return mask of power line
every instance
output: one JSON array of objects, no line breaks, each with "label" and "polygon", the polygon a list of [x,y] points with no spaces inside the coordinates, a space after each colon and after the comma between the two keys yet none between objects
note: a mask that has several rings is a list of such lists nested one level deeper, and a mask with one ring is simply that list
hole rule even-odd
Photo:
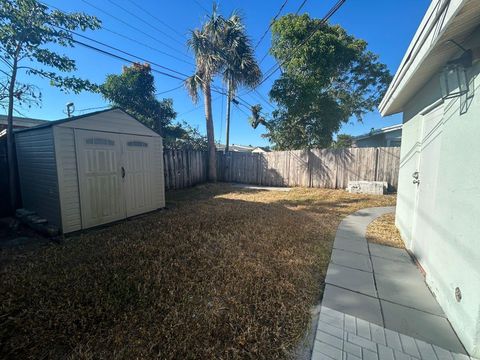
[{"label": "power line", "polygon": [[[175,75],[170,74],[160,70],[153,68],[152,69],[153,72],[179,80],[183,82],[188,78],[188,75],[162,65],[156,63],[142,57],[136,55],[99,41],[72,31],[66,30],[78,36],[89,40],[106,47],[142,61],[145,61],[159,67],[178,74],[183,76],[186,78],[181,78]],[[130,63],[135,63],[136,61],[129,59],[119,55],[75,39],[72,39],[73,42],[87,48],[98,52],[110,57]],[[247,102],[238,95],[236,97],[237,101],[242,102],[242,105],[251,110],[252,105]],[[212,91],[221,95],[227,95],[225,91],[219,89],[215,86],[211,86]],[[44,3],[48,6],[56,9],[62,12],[62,10],[53,6]],[[86,0],[81,0],[84,2],[96,8],[96,7],[88,3]],[[204,81],[203,79],[199,78],[200,81]],[[103,12],[100,8],[99,10]]]},{"label": "power line", "polygon": [[[187,111],[177,115],[177,117],[183,116],[187,114],[197,110],[201,108],[202,104],[198,104],[193,108]],[[219,95],[212,99],[212,104],[220,98],[221,96]]]},{"label": "power line", "polygon": [[[327,22],[330,17],[334,15],[345,2],[347,0],[339,0],[327,13],[320,21],[310,34],[299,44],[295,46],[291,53],[293,53],[308,42],[319,29]],[[291,60],[291,57],[284,60],[278,65],[274,65],[266,72],[267,76],[265,76],[263,80],[259,83],[259,87],[262,84],[287,62]]]},{"label": "power line", "polygon": [[299,15],[298,14],[304,6],[308,0],[303,0],[303,1],[297,10],[295,14],[295,15]]},{"label": "power line", "polygon": [[188,75],[170,68],[154,62],[144,58],[125,51],[116,47],[112,46],[100,41],[94,39],[76,32],[65,29],[62,30],[68,31],[73,34],[77,36],[93,42],[100,45],[104,46],[108,48],[119,52],[125,55],[133,57],[138,59],[139,60],[144,61],[161,68],[183,76],[188,77]]},{"label": "power line", "polygon": [[127,9],[121,5],[111,0],[107,0],[108,2],[127,13],[150,27],[160,33],[164,35],[173,41],[183,46],[186,44],[182,43],[173,37],[156,26],[153,25],[139,16]]},{"label": "power line", "polygon": [[278,17],[281,13],[286,4],[287,4],[288,0],[285,0],[278,11],[274,17],[270,22],[269,25],[257,43],[254,48],[255,50],[263,40],[267,34],[274,22]]},{"label": "power line", "polygon": [[183,39],[185,39],[185,35],[183,34],[182,34],[174,28],[156,16],[152,14],[139,5],[134,1],[132,0],[128,0],[129,2],[142,11],[152,18],[156,20],[168,28],[173,32]]},{"label": "power line", "polygon": [[[166,56],[170,57],[176,60],[193,66],[194,64],[191,62],[189,62],[180,58],[176,56],[163,51],[156,48],[140,41],[118,32],[114,30],[108,28],[102,25],[101,30],[104,30],[118,36],[137,44]],[[44,2],[41,3],[45,5],[62,12],[66,12],[61,9],[57,7]]]},{"label": "power line", "polygon": [[171,89],[159,92],[155,94],[156,96],[171,92],[184,87],[183,82],[181,82],[183,83],[178,86]]},{"label": "power line", "polygon": [[[130,63],[135,63],[135,61],[126,58],[113,53],[107,51],[88,44],[82,42],[74,39],[73,38],[73,42],[90,49],[112,57]],[[184,79],[174,75],[152,68],[152,71],[178,80],[184,81]]]},{"label": "power line", "polygon": [[145,43],[139,41],[123,34],[117,32],[105,27],[103,25],[101,29],[111,33],[128,40],[149,49],[157,52],[161,54],[175,59],[176,60],[193,66],[194,64],[185,60],[181,59],[176,56],[170,54],[160,50]]},{"label": "power line", "polygon": [[162,45],[182,55],[183,56],[188,57],[187,55],[173,47],[159,40],[155,37],[142,30],[135,26],[134,26],[118,17],[102,9],[86,0],[80,0],[83,2],[99,11],[132,29],[148,37]]},{"label": "power line", "polygon": [[197,0],[194,0],[194,2],[208,14],[209,12],[209,10],[202,4]]}]

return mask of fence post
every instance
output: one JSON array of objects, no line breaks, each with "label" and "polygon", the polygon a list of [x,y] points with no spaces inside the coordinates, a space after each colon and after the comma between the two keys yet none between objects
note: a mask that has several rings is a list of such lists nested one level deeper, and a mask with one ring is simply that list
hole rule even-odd
[{"label": "fence post", "polygon": [[307,151],[307,166],[309,181],[309,188],[313,187],[312,186],[312,176],[311,159],[311,151],[309,148]]},{"label": "fence post", "polygon": [[375,166],[374,181],[378,181],[378,169],[379,153],[379,149],[377,146],[375,149]]}]

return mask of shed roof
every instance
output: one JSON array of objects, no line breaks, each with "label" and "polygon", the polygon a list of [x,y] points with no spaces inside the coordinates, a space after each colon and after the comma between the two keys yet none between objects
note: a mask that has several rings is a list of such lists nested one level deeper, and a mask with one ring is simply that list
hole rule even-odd
[{"label": "shed roof", "polygon": [[[58,126],[100,131],[114,132],[119,133],[129,133],[150,136],[161,136],[154,131],[146,126],[137,119],[129,114],[124,110],[118,107],[107,109],[94,112],[53,121],[48,121],[40,125],[24,129],[15,130],[15,133],[30,131],[41,129],[54,126]],[[127,117],[135,121],[135,127],[122,128],[117,126],[121,119],[118,115],[121,114],[124,122]],[[90,121],[92,117],[102,116],[104,121]],[[114,118],[107,116],[110,114],[115,114]]]},{"label": "shed roof", "polygon": [[448,40],[453,40],[461,44],[470,36],[480,23],[480,0],[434,0],[429,7],[407,50],[401,63],[386,93],[379,106],[380,113],[384,116],[403,111],[405,105],[425,84],[435,73],[439,72],[444,65],[459,51],[458,47]]}]

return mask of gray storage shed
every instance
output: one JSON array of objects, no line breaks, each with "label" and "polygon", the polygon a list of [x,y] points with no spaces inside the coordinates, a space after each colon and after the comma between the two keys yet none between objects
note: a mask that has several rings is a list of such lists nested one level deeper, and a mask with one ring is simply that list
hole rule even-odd
[{"label": "gray storage shed", "polygon": [[15,136],[20,186],[24,208],[35,212],[50,223],[59,227],[63,233],[67,233],[111,222],[157,209],[165,206],[162,137],[119,108],[114,108],[47,123],[35,127],[16,131]]}]

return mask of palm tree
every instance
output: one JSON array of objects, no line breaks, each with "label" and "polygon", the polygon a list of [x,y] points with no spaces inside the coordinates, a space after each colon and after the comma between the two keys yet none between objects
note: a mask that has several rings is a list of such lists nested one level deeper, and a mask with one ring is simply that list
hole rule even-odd
[{"label": "palm tree", "polygon": [[207,133],[208,153],[208,176],[210,181],[216,181],[216,149],[214,139],[214,133],[212,109],[211,102],[211,83],[214,77],[221,69],[223,59],[220,53],[222,49],[222,34],[224,30],[225,20],[222,16],[217,13],[215,4],[214,3],[213,11],[207,22],[203,25],[201,29],[196,29],[191,32],[191,37],[187,43],[189,47],[194,53],[196,66],[195,73],[185,81],[185,86],[190,95],[195,103],[198,101],[198,95],[200,88],[203,94]]},{"label": "palm tree", "polygon": [[225,151],[228,151],[229,147],[230,117],[231,102],[238,88],[244,86],[253,89],[258,85],[262,78],[262,74],[259,66],[255,59],[254,52],[250,39],[248,37],[240,15],[234,11],[230,17],[225,22],[225,26],[222,35],[223,50],[222,54],[222,74],[223,80],[227,87],[227,102],[226,125],[226,144]]}]

